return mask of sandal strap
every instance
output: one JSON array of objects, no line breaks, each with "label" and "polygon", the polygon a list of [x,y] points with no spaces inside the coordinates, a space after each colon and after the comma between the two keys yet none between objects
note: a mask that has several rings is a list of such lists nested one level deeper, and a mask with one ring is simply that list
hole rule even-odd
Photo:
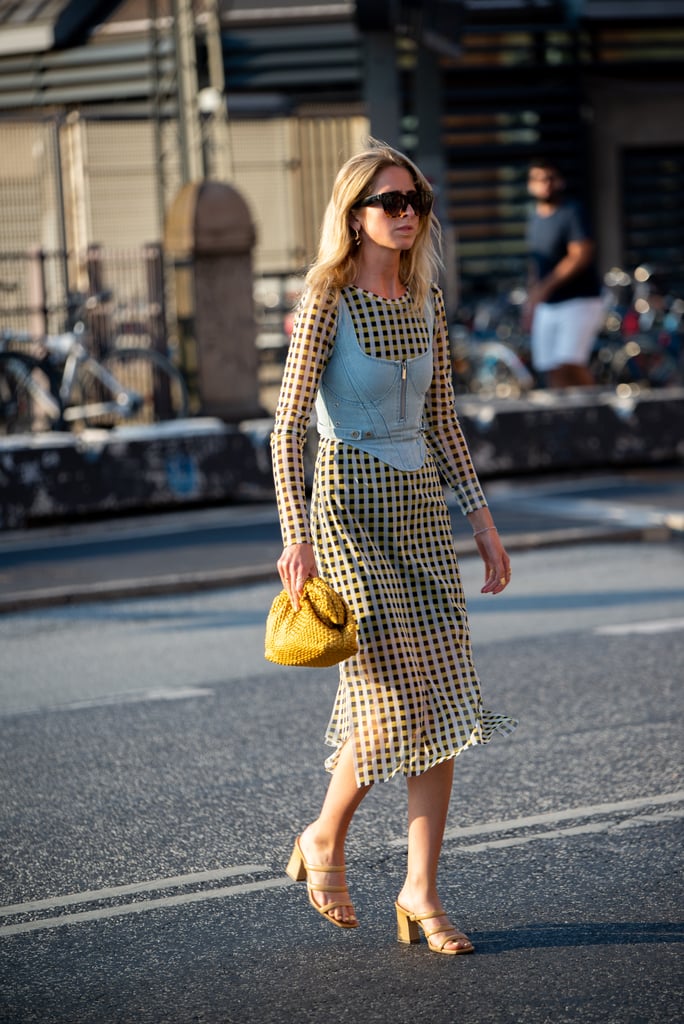
[{"label": "sandal strap", "polygon": [[426,940],[437,934],[443,934],[447,936],[446,941],[461,938],[465,940],[468,937],[459,932],[456,928],[449,924],[445,927],[438,927],[428,931],[424,929],[423,930]]},{"label": "sandal strap", "polygon": [[317,885],[307,882],[308,889],[312,892],[325,892],[344,893],[348,893],[348,886]]},{"label": "sandal strap", "polygon": [[[464,948],[472,947],[472,943],[465,935],[454,930],[453,934],[447,934],[443,942],[439,944],[430,942],[429,936],[426,933],[426,940],[431,949],[441,952],[443,951],[449,942],[457,942],[461,941],[468,944]],[[430,934],[436,934],[434,931]]]},{"label": "sandal strap", "polygon": [[[439,926],[428,930],[420,923],[426,940],[433,948],[441,950],[451,941],[462,941],[472,945],[468,936],[461,932],[451,924],[447,914],[443,911],[439,912],[434,911],[418,915],[411,915],[412,920],[419,922],[432,918],[446,918],[446,925],[441,927]],[[434,943],[430,943],[430,937],[441,933],[445,936],[444,941],[440,944]]]},{"label": "sandal strap", "polygon": [[[310,898],[319,912],[325,915],[330,911],[339,907],[349,907],[354,913],[354,910],[348,890],[347,886],[317,886],[313,885],[307,881],[307,888],[310,894]],[[311,895],[318,892],[341,894],[346,895],[346,900],[334,900],[324,905],[319,904]]]},{"label": "sandal strap", "polygon": [[[441,910],[434,910],[421,914],[407,914],[410,920],[417,922],[421,922],[428,919],[433,918],[447,917],[446,911]],[[438,930],[444,930],[443,928]]]},{"label": "sandal strap", "polygon": [[[468,937],[453,926],[445,910],[434,910],[420,914],[412,914],[405,910],[397,902],[396,907],[408,920],[419,923],[428,944],[433,951],[442,952],[449,942],[459,942],[468,943],[463,949],[473,948],[472,943]],[[444,926],[426,929],[422,922],[431,919],[445,918],[446,922]],[[430,941],[431,937],[440,934],[445,936],[441,943]]]},{"label": "sandal strap", "polygon": [[322,906],[316,905],[321,914],[326,915],[331,911],[337,908],[346,907],[352,910],[352,913],[354,913],[352,904],[348,902],[332,901]]},{"label": "sandal strap", "polygon": [[307,872],[317,872],[336,873],[343,872],[346,868],[344,866],[332,865],[315,865],[304,861],[304,866]]},{"label": "sandal strap", "polygon": [[[432,949],[440,952],[444,950],[448,943],[453,942],[457,943],[461,942],[468,945],[463,948],[472,947],[472,942],[468,937],[450,924],[446,927],[433,929],[428,931],[423,928],[424,935],[428,944]],[[444,935],[444,940],[438,943],[430,941],[431,937],[438,934]]]}]

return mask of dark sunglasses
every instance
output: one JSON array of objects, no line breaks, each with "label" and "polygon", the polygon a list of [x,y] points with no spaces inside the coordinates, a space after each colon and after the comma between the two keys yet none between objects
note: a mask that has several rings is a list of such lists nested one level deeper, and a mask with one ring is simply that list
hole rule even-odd
[{"label": "dark sunglasses", "polygon": [[429,215],[433,204],[433,193],[425,190],[413,190],[406,193],[398,191],[391,191],[369,196],[355,203],[354,208],[365,207],[381,203],[385,215],[395,219],[405,212],[410,204],[417,216],[422,217]]}]

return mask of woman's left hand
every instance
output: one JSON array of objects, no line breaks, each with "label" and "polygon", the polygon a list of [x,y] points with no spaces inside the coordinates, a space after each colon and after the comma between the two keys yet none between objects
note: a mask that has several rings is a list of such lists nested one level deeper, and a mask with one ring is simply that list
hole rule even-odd
[{"label": "woman's left hand", "polygon": [[500,539],[498,532],[494,529],[489,529],[474,538],[485,566],[485,581],[480,593],[499,594],[506,588],[511,579],[511,569],[510,560]]}]

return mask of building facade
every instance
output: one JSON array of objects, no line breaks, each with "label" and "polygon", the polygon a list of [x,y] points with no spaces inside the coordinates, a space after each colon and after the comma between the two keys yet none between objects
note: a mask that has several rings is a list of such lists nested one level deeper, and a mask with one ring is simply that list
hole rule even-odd
[{"label": "building facade", "polygon": [[452,309],[458,300],[507,288],[525,278],[526,169],[529,158],[543,152],[563,165],[572,190],[593,209],[601,267],[655,264],[677,285],[684,283],[684,81],[684,0],[259,0],[109,0],[46,0],[38,6],[0,0],[0,193],[4,210],[0,249],[0,311],[19,308],[30,301],[20,256],[33,247],[64,255],[50,263],[48,276],[55,291],[88,290],[88,247],[136,248],[163,238],[165,212],[183,182],[205,174],[230,181],[244,195],[257,225],[256,275],[283,280],[300,273],[313,256],[321,217],[337,167],[371,134],[398,145],[415,157],[434,182],[447,241],[447,281]]}]

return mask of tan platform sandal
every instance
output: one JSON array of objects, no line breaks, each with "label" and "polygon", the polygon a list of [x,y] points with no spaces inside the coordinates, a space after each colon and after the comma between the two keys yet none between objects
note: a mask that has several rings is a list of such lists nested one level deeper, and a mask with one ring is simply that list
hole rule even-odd
[{"label": "tan platform sandal", "polygon": [[[330,915],[332,911],[340,907],[351,907],[347,886],[317,886],[311,882],[309,876],[311,872],[334,873],[342,873],[345,869],[341,866],[319,865],[307,864],[300,846],[300,836],[295,841],[294,848],[286,869],[287,875],[295,881],[306,881],[309,900],[314,909],[334,925],[338,927],[349,929],[358,927],[358,922],[354,916],[353,920],[341,921]],[[347,894],[347,900],[333,901],[323,904],[317,903],[313,896],[314,892],[343,893]]]},{"label": "tan platform sandal", "polygon": [[[435,910],[418,915],[409,913],[399,904],[395,902],[395,906],[397,917],[397,937],[399,942],[414,944],[420,942],[419,928],[423,930],[429,949],[434,952],[449,955],[465,954],[474,952],[474,946],[467,936],[460,932],[447,921],[446,927],[437,927],[427,932],[422,922],[431,918],[447,918],[443,910]],[[445,936],[444,940],[438,944],[430,941],[431,937],[438,934]],[[456,948],[445,948],[449,942],[461,942],[460,946]]]}]

